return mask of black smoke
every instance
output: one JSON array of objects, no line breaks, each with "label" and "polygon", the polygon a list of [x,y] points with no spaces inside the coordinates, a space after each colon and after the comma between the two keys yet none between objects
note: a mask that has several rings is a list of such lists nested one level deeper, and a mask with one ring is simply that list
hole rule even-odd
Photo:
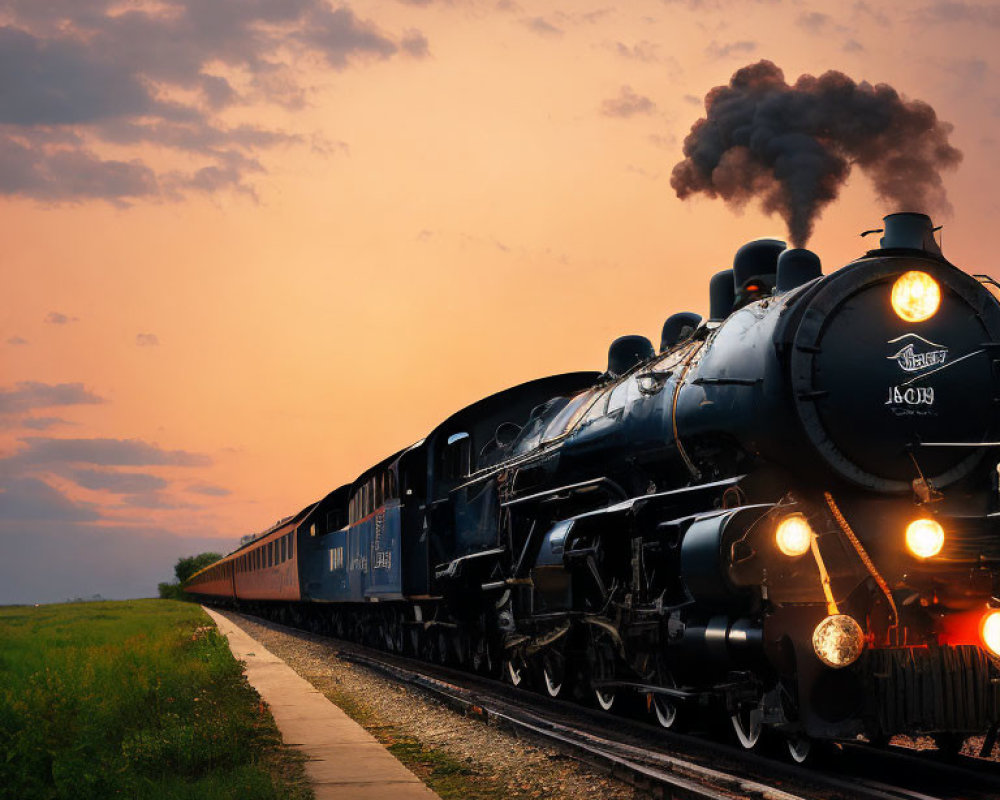
[{"label": "black smoke", "polygon": [[836,197],[855,164],[871,179],[879,197],[893,205],[893,209],[930,213],[950,210],[939,170],[957,167],[963,155],[947,141],[953,126],[938,119],[934,109],[922,101],[905,99],[887,84],[856,83],[841,72],[829,71],[820,76],[803,75],[791,86],[785,81],[783,72],[771,61],[763,60],[736,71],[727,86],[714,87],[705,98],[707,117],[696,121],[684,142],[684,160],[674,166],[670,183],[681,200],[701,192],[740,208],[756,197],[767,213],[779,213],[787,223],[792,242],[798,247],[806,244],[820,211]]}]

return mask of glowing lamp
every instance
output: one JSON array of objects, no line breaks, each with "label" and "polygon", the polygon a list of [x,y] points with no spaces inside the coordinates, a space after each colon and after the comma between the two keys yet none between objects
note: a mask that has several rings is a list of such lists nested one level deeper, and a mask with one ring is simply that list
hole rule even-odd
[{"label": "glowing lamp", "polygon": [[939,284],[927,273],[919,271],[908,271],[898,278],[892,288],[891,295],[891,304],[896,314],[904,321],[913,323],[925,321],[934,315],[939,308],[941,297]]},{"label": "glowing lamp", "polygon": [[783,519],[777,526],[775,533],[776,543],[780,551],[787,556],[794,557],[803,555],[810,549],[813,532],[806,518],[801,514],[791,514]]},{"label": "glowing lamp", "polygon": [[864,646],[864,633],[858,622],[848,615],[836,614],[827,617],[817,625],[813,633],[812,642],[817,657],[826,665],[833,668],[843,668],[853,663],[859,658]]},{"label": "glowing lamp", "polygon": [[910,523],[907,527],[905,537],[907,547],[911,553],[920,558],[925,559],[939,554],[944,544],[945,536],[942,526],[934,520],[926,519],[919,519]]},{"label": "glowing lamp", "polygon": [[980,631],[983,642],[987,649],[995,656],[1000,657],[1000,611],[991,611],[985,615],[982,622]]}]

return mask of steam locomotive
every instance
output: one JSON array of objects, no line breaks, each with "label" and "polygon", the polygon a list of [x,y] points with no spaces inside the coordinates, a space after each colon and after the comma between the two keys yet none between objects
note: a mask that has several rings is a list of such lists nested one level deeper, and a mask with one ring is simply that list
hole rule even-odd
[{"label": "steam locomotive", "polygon": [[748,749],[767,731],[783,736],[793,759],[804,760],[813,740],[929,733],[951,748],[973,733],[996,733],[1000,712],[1000,502],[997,455],[1000,441],[1000,290],[990,277],[967,274],[944,259],[928,216],[901,212],[887,216],[879,247],[825,277],[816,254],[768,238],[747,243],[710,283],[710,317],[679,313],[666,320],[658,353],[645,337],[625,336],[611,344],[607,370],[544,377],[485,398],[449,417],[418,443],[385,459],[192,578],[186,590],[205,600],[232,604],[288,622],[531,684],[553,696],[576,694],[612,711],[626,696],[639,697],[663,727],[677,727],[696,714],[715,713]]}]

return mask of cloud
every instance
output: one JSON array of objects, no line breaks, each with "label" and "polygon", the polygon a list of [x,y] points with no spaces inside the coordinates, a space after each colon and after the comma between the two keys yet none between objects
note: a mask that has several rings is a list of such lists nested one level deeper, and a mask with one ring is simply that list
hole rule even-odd
[{"label": "cloud", "polygon": [[655,108],[655,103],[649,98],[635,93],[630,86],[622,86],[618,96],[604,100],[601,106],[601,113],[606,116],[622,118],[628,118],[640,114],[650,114]]},{"label": "cloud", "polygon": [[0,459],[0,466],[4,463],[22,466],[55,466],[73,464],[89,464],[105,466],[144,466],[157,465],[180,466],[207,466],[213,462],[208,455],[181,450],[165,450],[156,445],[133,439],[23,437],[19,441],[27,446],[6,459]]},{"label": "cloud", "polygon": [[721,45],[713,40],[705,50],[706,54],[712,58],[727,58],[731,56],[745,56],[754,52],[757,48],[757,43],[753,41],[745,40],[738,41]]},{"label": "cloud", "polygon": [[136,336],[136,345],[143,347],[154,347],[160,344],[158,337],[154,334],[150,333],[138,333]]},{"label": "cloud", "polygon": [[47,384],[33,381],[27,381],[16,384],[15,388],[9,389],[0,388],[0,413],[14,413],[55,406],[98,404],[105,402],[103,398],[85,389],[82,383]]},{"label": "cloud", "polygon": [[[696,11],[700,11],[719,10],[738,5],[746,5],[746,0],[662,0],[667,5],[685,5],[689,10]],[[758,5],[770,4],[774,5],[778,4],[781,0],[750,0]]]},{"label": "cloud", "polygon": [[853,7],[853,11],[855,15],[868,17],[876,24],[884,28],[891,28],[892,22],[888,16],[878,8],[870,4],[864,0],[858,0]]},{"label": "cloud", "polygon": [[7,338],[7,344],[14,346],[21,346],[30,344],[27,340],[17,335]]},{"label": "cloud", "polygon": [[200,483],[202,484],[192,484],[187,487],[187,491],[208,496],[213,496],[218,497],[231,495],[231,490],[216,485]]},{"label": "cloud", "polygon": [[[265,171],[256,153],[279,145],[302,143],[300,136],[253,124],[232,125],[224,111],[261,102],[300,108],[307,88],[297,67],[320,60],[336,71],[366,61],[388,59],[402,50],[410,55],[427,50],[426,39],[409,34],[399,41],[372,22],[358,17],[347,5],[333,8],[324,0],[212,0],[164,0],[123,5],[115,0],[46,3],[44,12],[34,0],[7,0],[0,40],[0,195],[27,197],[49,203],[101,199],[123,206],[140,199],[176,200],[191,192],[237,191],[253,197],[252,176]],[[154,159],[171,152],[189,156],[196,164],[188,171],[164,168]]]},{"label": "cloud", "polygon": [[29,417],[21,420],[20,425],[26,428],[34,430],[45,430],[60,425],[72,425],[73,423],[63,419],[55,417]]},{"label": "cloud", "polygon": [[6,520],[23,521],[35,520],[62,521],[94,521],[99,519],[99,514],[91,504],[74,502],[44,481],[33,477],[9,477],[0,484],[0,521]]},{"label": "cloud", "polygon": [[797,25],[808,32],[815,35],[822,33],[828,29],[831,19],[829,15],[819,12],[807,12],[799,15],[796,20]]},{"label": "cloud", "polygon": [[418,30],[412,29],[406,32],[400,42],[401,49],[413,58],[424,58],[430,55],[428,39]]},{"label": "cloud", "polygon": [[[344,6],[332,9],[320,0],[313,0],[303,4],[310,8],[301,21],[305,22],[291,34],[294,38],[321,54],[329,65],[337,69],[345,69],[353,56],[366,55],[387,59],[399,49],[391,40],[379,32],[375,25],[358,19],[350,8]],[[201,0],[189,0],[195,4]],[[274,4],[276,10],[281,4]]]},{"label": "cloud", "polygon": [[1000,27],[1000,7],[993,4],[981,4],[962,2],[958,0],[941,0],[919,8],[914,15],[915,21],[922,24],[970,24],[978,26]]},{"label": "cloud", "polygon": [[560,36],[565,32],[542,17],[523,18],[521,22],[530,30],[542,36]]},{"label": "cloud", "polygon": [[861,43],[854,39],[848,39],[844,44],[842,49],[846,52],[860,52],[865,50],[864,46]]},{"label": "cloud", "polygon": [[[78,317],[71,317],[60,312],[53,312],[48,313],[44,320],[45,323],[62,325],[78,321]],[[3,144],[0,140],[0,173],[2,173],[3,167],[3,154],[2,150]]]},{"label": "cloud", "polygon": [[152,526],[132,526],[110,527],[71,521],[0,521],[0,545],[5,555],[0,561],[0,604],[59,602],[78,597],[89,597],[96,594],[115,599],[156,596],[158,582],[174,580],[173,568],[178,559],[203,552],[228,552],[236,547],[237,538],[181,538],[165,529]]},{"label": "cloud", "polygon": [[93,469],[77,469],[68,474],[75,483],[83,488],[95,491],[105,491],[118,494],[134,494],[157,491],[168,487],[168,481],[158,476],[144,473],[135,473],[117,472]]},{"label": "cloud", "polygon": [[618,56],[631,60],[643,62],[654,62],[658,60],[658,52],[660,45],[644,40],[630,46],[620,41],[615,42],[610,46]]},{"label": "cloud", "polygon": [[138,508],[160,510],[196,509],[201,507],[195,504],[173,500],[159,492],[144,492],[136,494],[132,494],[123,498],[123,503],[128,506]]}]

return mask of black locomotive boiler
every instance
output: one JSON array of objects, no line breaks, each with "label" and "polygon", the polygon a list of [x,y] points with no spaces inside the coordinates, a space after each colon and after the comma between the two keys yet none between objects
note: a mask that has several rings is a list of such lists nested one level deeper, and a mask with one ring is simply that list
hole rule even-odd
[{"label": "black locomotive boiler", "polygon": [[280,524],[300,580],[294,602],[254,593],[253,575],[275,568],[243,548],[193,579],[191,592],[272,612],[298,623],[533,683],[553,696],[573,692],[611,710],[626,693],[642,697],[663,726],[678,726],[695,708],[724,714],[744,747],[753,747],[767,728],[784,735],[793,758],[804,759],[812,739],[882,739],[897,734],[933,734],[943,746],[991,729],[1000,721],[1000,492],[1000,308],[991,279],[967,274],[945,260],[924,214],[889,214],[878,248],[825,277],[815,254],[774,240],[751,241],[711,283],[710,319],[677,313],[665,323],[659,353],[645,337],[625,336],[612,344],[607,372],[557,375],[499,393],[453,415],[427,436]]}]

